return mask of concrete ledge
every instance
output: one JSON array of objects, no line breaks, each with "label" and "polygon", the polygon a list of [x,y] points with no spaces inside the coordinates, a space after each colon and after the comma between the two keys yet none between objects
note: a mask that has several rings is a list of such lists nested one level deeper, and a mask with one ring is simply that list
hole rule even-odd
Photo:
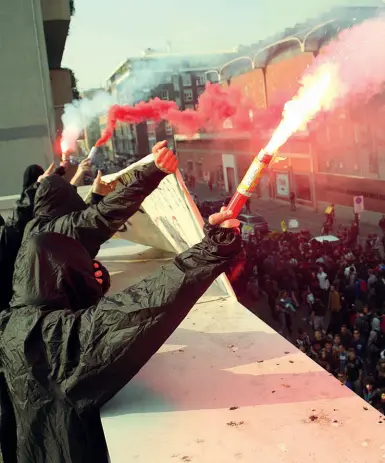
[{"label": "concrete ledge", "polygon": [[[127,386],[104,407],[101,413],[102,422],[112,463],[141,462],[168,463],[172,462],[227,463],[262,461],[266,463],[323,463],[327,462],[352,463],[371,463],[385,461],[385,441],[383,435],[384,417],[285,340],[235,300],[231,298],[197,304],[186,319],[159,351]],[[135,263],[133,255],[128,256],[122,247],[111,245],[101,259],[113,274],[113,290],[121,290],[131,284],[133,276],[143,278],[144,264]],[[150,270],[164,263],[154,261]]]}]

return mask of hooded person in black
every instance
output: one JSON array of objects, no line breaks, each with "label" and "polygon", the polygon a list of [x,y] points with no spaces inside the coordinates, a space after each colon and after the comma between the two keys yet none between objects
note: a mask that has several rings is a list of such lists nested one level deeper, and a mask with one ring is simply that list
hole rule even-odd
[{"label": "hooded person in black", "polygon": [[[22,194],[20,198],[17,202],[12,214],[0,227],[0,310],[7,309],[12,296],[12,280],[15,262],[22,240],[24,231],[27,223],[33,218],[34,200],[38,186],[37,181],[38,179],[51,174],[54,170],[54,165],[52,164],[45,173],[40,166],[29,166],[24,173]],[[39,172],[41,174],[36,177]]]},{"label": "hooded person in black", "polygon": [[[23,191],[21,197],[16,203],[16,205],[10,217],[2,224],[0,224],[0,310],[8,309],[12,295],[12,280],[16,258],[22,242],[23,236],[26,226],[33,218],[35,203],[35,196],[41,182],[46,178],[59,171],[52,163],[44,173],[39,166],[34,165],[26,169],[23,182]],[[109,275],[105,268],[99,264],[100,271],[102,272],[102,284],[105,292],[109,289]],[[99,195],[93,194],[90,202],[96,203],[102,199]],[[65,182],[65,184],[75,192],[75,188]],[[43,173],[36,177],[39,172]]]},{"label": "hooded person in black", "polygon": [[[21,271],[15,271],[15,284],[19,289],[19,295],[10,312],[0,317],[0,366],[4,375],[14,410],[17,429],[17,463],[53,463],[107,463],[108,456],[99,414],[99,409],[129,382],[179,325],[197,301],[221,273],[227,271],[236,261],[241,249],[239,231],[208,224],[205,228],[205,238],[199,243],[175,258],[173,263],[158,270],[140,282],[113,296],[102,297],[100,286],[94,281],[92,263],[89,253],[78,241],[58,233],[41,233],[24,242],[19,257]],[[16,453],[10,439],[6,454]],[[224,214],[211,223],[223,222]]]},{"label": "hooded person in black", "polygon": [[22,200],[26,190],[31,186],[37,182],[40,176],[41,177],[44,173],[44,169],[40,166],[35,164],[27,167],[23,175],[23,184],[22,189],[21,200]]},{"label": "hooded person in black", "polygon": [[35,197],[34,218],[25,229],[24,240],[30,239],[33,235],[43,232],[54,232],[63,234],[79,241],[88,252],[91,257],[95,258],[102,244],[112,237],[140,207],[145,198],[154,191],[167,175],[176,171],[178,162],[173,152],[165,147],[166,142],[161,142],[154,146],[153,150],[155,161],[134,173],[134,180],[128,184],[119,183],[115,190],[96,204],[87,205],[68,182],[56,175],[45,178],[42,182]]}]

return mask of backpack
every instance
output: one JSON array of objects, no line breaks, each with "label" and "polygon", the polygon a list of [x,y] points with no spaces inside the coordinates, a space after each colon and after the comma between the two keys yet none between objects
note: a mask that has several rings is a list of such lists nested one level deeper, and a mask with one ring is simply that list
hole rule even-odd
[{"label": "backpack", "polygon": [[385,333],[384,333],[381,331],[377,332],[377,335],[373,343],[373,344],[377,350],[383,350],[385,347]]}]

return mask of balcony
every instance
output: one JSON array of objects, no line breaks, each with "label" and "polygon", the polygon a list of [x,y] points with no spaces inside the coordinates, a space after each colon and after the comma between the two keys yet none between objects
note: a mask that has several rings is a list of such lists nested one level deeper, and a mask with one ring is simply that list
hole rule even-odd
[{"label": "balcony", "polygon": [[71,13],[73,12],[73,2],[66,0],[41,0],[43,18],[44,22],[44,29],[46,44],[49,66],[51,68],[59,68],[60,66],[68,34],[71,17]]},{"label": "balcony", "polygon": [[63,112],[64,105],[71,102],[73,98],[71,74],[69,70],[65,69],[50,69],[50,76],[53,100],[55,112],[55,116],[56,128],[57,132],[61,133],[62,129],[62,124],[61,119]]}]

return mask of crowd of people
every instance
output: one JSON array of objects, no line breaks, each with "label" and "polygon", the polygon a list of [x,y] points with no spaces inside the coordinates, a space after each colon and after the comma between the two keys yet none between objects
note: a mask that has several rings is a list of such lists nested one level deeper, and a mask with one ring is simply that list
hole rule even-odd
[{"label": "crowd of people", "polygon": [[235,286],[239,296],[250,295],[254,301],[249,306],[257,315],[264,296],[268,306],[269,319],[287,339],[352,390],[383,413],[385,408],[385,261],[373,236],[369,236],[364,247],[360,245],[356,235],[358,225],[356,220],[339,241],[333,242],[314,239],[308,231],[277,233],[273,236],[252,235],[244,244],[248,257],[243,276]]},{"label": "crowd of people", "polygon": [[170,265],[164,266],[138,283],[117,294],[105,296],[110,284],[107,270],[95,260],[101,245],[111,238],[140,207],[144,199],[155,190],[163,179],[176,171],[178,162],[173,152],[168,149],[164,141],[153,147],[154,161],[135,172],[133,181],[128,184],[123,179],[113,184],[104,184],[99,171],[93,184],[93,193],[89,204],[85,203],[76,190],[90,167],[89,160],[83,160],[70,183],[64,178],[67,166],[51,166],[45,172],[36,165],[28,169],[20,198],[11,217],[2,219],[0,227],[0,288],[1,302],[0,323],[0,441],[1,459],[6,463],[78,463],[83,462],[108,463],[108,454],[99,413],[101,407],[129,382],[179,325],[197,301],[220,274],[238,267],[242,252],[239,224],[228,211],[222,210],[209,218],[202,241],[176,257]]}]

